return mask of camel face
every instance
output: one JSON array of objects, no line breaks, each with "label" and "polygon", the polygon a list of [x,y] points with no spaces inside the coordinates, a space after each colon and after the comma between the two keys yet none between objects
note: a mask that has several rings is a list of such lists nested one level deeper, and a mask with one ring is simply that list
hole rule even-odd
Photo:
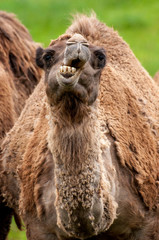
[{"label": "camel face", "polygon": [[90,105],[95,101],[98,94],[98,90],[99,80],[102,68],[105,66],[106,59],[105,50],[99,47],[94,46],[90,45],[86,39],[82,35],[78,34],[74,34],[72,37],[65,35],[64,39],[57,40],[46,49],[44,50],[40,48],[37,51],[37,55],[36,59],[37,63],[40,67],[44,68],[46,73],[46,90],[49,101],[52,104],[56,104],[63,100],[67,98],[74,98],[81,102],[86,103]]}]

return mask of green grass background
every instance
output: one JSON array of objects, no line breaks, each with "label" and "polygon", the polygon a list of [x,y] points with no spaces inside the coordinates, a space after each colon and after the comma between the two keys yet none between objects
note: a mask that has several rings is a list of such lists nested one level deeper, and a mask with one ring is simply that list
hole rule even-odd
[{"label": "green grass background", "polygon": [[[57,38],[60,34],[64,33],[66,29],[70,24],[71,14],[74,14],[78,12],[89,13],[93,10],[96,12],[98,18],[109,26],[112,27],[119,32],[119,33],[130,46],[136,56],[152,77],[159,69],[159,0],[83,0],[0,0],[0,10],[3,10],[15,13],[21,21],[29,30],[32,36],[35,41],[43,43],[46,48],[51,40]],[[22,240],[26,239],[25,232],[19,232],[16,228],[14,222],[13,222],[8,240]]]}]

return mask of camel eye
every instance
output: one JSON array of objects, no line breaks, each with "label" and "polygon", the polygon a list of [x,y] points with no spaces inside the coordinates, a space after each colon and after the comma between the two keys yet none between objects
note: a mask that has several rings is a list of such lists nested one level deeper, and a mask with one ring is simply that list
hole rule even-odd
[{"label": "camel eye", "polygon": [[97,56],[100,61],[104,61],[105,59],[105,55],[103,54],[98,54]]},{"label": "camel eye", "polygon": [[49,53],[45,55],[44,58],[44,59],[46,62],[51,60],[52,56],[52,54],[49,54]]},{"label": "camel eye", "polygon": [[47,51],[46,52],[43,57],[43,59],[47,68],[51,67],[54,62],[54,57],[55,51],[53,50],[49,51],[51,50]]},{"label": "camel eye", "polygon": [[99,68],[103,68],[105,66],[106,62],[106,57],[105,52],[101,50],[102,51],[99,50],[97,51],[95,51],[94,54],[96,56],[97,60],[97,66],[95,67]]},{"label": "camel eye", "polygon": [[55,53],[55,52],[52,48],[51,50],[47,50],[44,55],[43,58],[46,62],[50,61],[53,57]]}]

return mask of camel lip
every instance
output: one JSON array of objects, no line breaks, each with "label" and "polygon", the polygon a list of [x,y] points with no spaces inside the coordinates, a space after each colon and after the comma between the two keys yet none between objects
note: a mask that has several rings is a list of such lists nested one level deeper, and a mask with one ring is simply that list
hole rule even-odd
[{"label": "camel lip", "polygon": [[67,88],[71,88],[75,86],[78,82],[81,72],[81,69],[77,69],[75,73],[63,73],[59,71],[57,72],[56,77],[57,81],[61,87]]}]

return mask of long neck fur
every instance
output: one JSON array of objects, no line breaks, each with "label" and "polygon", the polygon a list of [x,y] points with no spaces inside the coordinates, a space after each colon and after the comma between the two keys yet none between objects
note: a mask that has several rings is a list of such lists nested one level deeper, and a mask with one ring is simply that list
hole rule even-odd
[{"label": "long neck fur", "polygon": [[[57,212],[57,220],[59,228],[63,228],[58,209],[65,209],[69,214],[69,221],[67,225],[67,230],[71,233],[71,223],[74,221],[72,211],[80,206],[89,213],[91,219],[91,209],[93,202],[93,196],[98,195],[99,199],[103,199],[104,208],[106,211],[103,216],[103,220],[100,224],[100,226],[94,226],[95,231],[97,232],[101,229],[107,228],[115,217],[116,211],[116,207],[109,193],[110,189],[110,185],[109,180],[104,181],[105,177],[102,171],[103,166],[101,160],[100,137],[101,137],[99,120],[98,119],[98,112],[96,106],[87,106],[81,103],[78,104],[78,110],[70,114],[71,106],[67,102],[67,106],[62,104],[60,106],[50,107],[50,131],[48,135],[48,142],[50,150],[52,154],[55,165],[55,169],[56,199],[55,205]],[[104,194],[105,190],[108,194]]]}]

